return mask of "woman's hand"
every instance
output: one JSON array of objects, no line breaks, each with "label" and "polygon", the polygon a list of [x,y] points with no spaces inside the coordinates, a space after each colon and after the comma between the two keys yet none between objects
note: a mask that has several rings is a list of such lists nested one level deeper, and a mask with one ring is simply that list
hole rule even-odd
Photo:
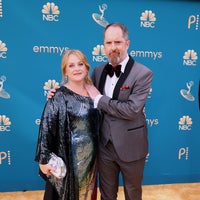
[{"label": "woman's hand", "polygon": [[52,173],[50,173],[56,170],[51,166],[48,164],[39,164],[40,170],[41,170],[43,174],[45,174],[49,176],[52,176]]}]

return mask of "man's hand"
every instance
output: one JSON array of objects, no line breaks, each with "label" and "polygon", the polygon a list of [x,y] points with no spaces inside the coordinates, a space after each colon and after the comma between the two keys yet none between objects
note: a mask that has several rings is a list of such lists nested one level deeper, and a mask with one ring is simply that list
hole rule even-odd
[{"label": "man's hand", "polygon": [[48,91],[47,99],[51,99],[54,95],[54,94],[59,87],[60,86],[55,86],[54,88]]},{"label": "man's hand", "polygon": [[100,93],[94,85],[86,85],[85,87],[90,97],[94,100],[96,96],[100,94]]}]

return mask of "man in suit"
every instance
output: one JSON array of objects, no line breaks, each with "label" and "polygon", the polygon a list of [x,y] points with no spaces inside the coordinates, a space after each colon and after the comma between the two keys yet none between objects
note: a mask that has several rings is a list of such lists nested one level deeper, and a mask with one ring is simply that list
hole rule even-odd
[{"label": "man in suit", "polygon": [[[94,100],[94,104],[102,113],[102,123],[100,129],[99,152],[98,159],[101,199],[104,200],[116,200],[117,198],[119,173],[121,172],[123,180],[124,192],[126,200],[142,200],[142,183],[145,160],[148,150],[148,143],[146,119],[143,110],[151,86],[153,75],[152,71],[145,66],[133,60],[131,56],[128,55],[128,50],[130,43],[127,29],[123,24],[117,23],[112,23],[107,26],[104,31],[104,47],[106,55],[108,58],[108,63],[97,67],[94,69],[92,77],[94,85],[87,86],[86,88],[90,96]],[[48,94],[48,98],[51,98],[56,89],[52,89]]]},{"label": "man in suit", "polygon": [[101,200],[116,200],[117,198],[119,173],[121,172],[123,180],[125,199],[128,200],[142,200],[142,183],[145,160],[148,150],[147,126],[145,117],[143,110],[151,86],[153,75],[152,71],[143,65],[133,60],[131,56],[128,55],[128,50],[130,43],[128,36],[128,30],[123,24],[117,23],[112,23],[107,26],[104,31],[104,45],[105,53],[108,58],[108,63],[97,67],[94,69],[92,77],[95,86],[87,86],[87,90],[90,96],[94,101],[95,106],[102,112],[102,124],[100,130],[99,153],[98,161],[100,184]]}]

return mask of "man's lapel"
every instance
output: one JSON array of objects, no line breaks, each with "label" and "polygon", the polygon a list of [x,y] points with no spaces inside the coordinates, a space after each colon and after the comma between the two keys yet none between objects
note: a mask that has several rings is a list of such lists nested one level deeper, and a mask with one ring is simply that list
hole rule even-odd
[{"label": "man's lapel", "polygon": [[125,81],[131,70],[134,64],[134,61],[132,57],[130,56],[129,55],[129,60],[125,68],[125,69],[124,73],[121,74],[119,79],[114,89],[113,96],[112,100],[113,99],[118,99],[118,94],[119,96],[120,89]]}]

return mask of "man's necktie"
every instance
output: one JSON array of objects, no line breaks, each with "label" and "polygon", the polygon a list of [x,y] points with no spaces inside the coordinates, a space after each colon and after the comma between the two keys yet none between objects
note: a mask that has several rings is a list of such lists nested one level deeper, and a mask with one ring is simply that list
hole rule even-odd
[{"label": "man's necktie", "polygon": [[114,67],[110,64],[107,64],[105,68],[107,72],[107,73],[111,78],[114,74],[114,72],[116,76],[119,77],[121,73],[121,65],[118,65]]}]

